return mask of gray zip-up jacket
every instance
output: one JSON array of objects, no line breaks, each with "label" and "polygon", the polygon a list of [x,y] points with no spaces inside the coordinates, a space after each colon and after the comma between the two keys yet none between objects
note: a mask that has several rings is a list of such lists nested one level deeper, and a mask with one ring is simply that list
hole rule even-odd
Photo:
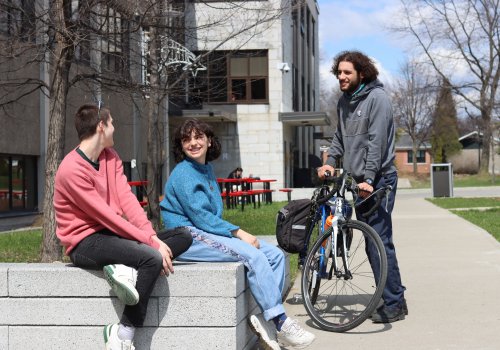
[{"label": "gray zip-up jacket", "polygon": [[326,164],[335,166],[335,158],[343,156],[344,170],[350,172],[358,183],[369,178],[375,181],[378,176],[396,171],[394,164],[395,152],[395,134],[391,102],[383,87],[383,85],[378,79],[368,84],[358,93],[353,96],[345,93],[340,99],[337,106],[339,121],[328,154]]}]

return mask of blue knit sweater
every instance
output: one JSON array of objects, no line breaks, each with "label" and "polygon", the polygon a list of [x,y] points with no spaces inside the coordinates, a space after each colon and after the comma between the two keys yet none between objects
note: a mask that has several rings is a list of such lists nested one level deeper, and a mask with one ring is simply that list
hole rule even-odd
[{"label": "blue knit sweater", "polygon": [[169,229],[182,226],[193,226],[203,231],[214,234],[231,237],[231,231],[240,228],[222,219],[223,204],[218,184],[211,164],[202,165],[188,158],[177,164],[171,174],[165,186],[164,197],[160,204],[162,217],[165,228]]}]

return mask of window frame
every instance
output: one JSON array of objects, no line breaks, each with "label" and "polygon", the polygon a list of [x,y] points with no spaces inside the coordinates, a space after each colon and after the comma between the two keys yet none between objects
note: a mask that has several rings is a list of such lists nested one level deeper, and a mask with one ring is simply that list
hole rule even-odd
[{"label": "window frame", "polygon": [[[426,162],[426,151],[424,150],[417,150],[417,154],[416,161],[417,164],[425,164]],[[413,152],[412,150],[408,150],[407,153],[407,162],[408,164],[412,164],[413,162]]]},{"label": "window frame", "polygon": [[[269,63],[268,50],[253,50],[223,51],[219,50],[207,55],[203,63],[207,67],[207,71],[202,71],[198,73],[198,78],[195,79],[197,86],[203,86],[206,90],[201,98],[205,102],[212,104],[265,104],[269,103]],[[252,61],[251,59],[257,57],[264,57],[264,62],[263,67],[265,71],[263,74],[251,74]],[[245,59],[246,74],[232,74],[232,67],[235,63],[232,58]],[[265,85],[264,98],[252,98],[252,89],[260,80]],[[235,81],[243,81],[242,90],[246,92],[244,98],[235,98],[234,95],[237,91],[234,87]],[[213,67],[218,67],[222,63],[214,64],[215,60],[225,60],[222,64],[226,67],[222,70],[217,68],[217,74],[212,75]],[[190,88],[195,89],[195,87],[192,83]],[[221,95],[225,94],[225,98]],[[218,84],[214,85],[215,81]],[[213,93],[216,90],[217,94]]]}]

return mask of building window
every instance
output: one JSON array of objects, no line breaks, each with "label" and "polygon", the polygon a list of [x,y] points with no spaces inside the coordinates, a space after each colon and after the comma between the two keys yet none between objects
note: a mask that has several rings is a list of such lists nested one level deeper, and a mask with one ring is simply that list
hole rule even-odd
[{"label": "building window", "polygon": [[119,12],[110,7],[105,7],[100,18],[100,22],[99,24],[102,29],[103,34],[101,38],[102,68],[111,72],[120,73],[124,73],[128,71],[128,62],[127,58],[128,46],[128,38],[127,34],[128,30],[129,22],[123,19]]},{"label": "building window", "polygon": [[[426,163],[425,155],[425,151],[423,150],[418,150],[416,155],[416,159],[417,163]],[[411,151],[407,151],[407,162],[409,163],[413,163],[413,151],[409,150]]]},{"label": "building window", "polygon": [[0,212],[30,210],[34,210],[37,204],[36,157],[26,156],[0,155]]},{"label": "building window", "polygon": [[0,4],[0,33],[4,34],[11,37],[16,37],[23,41],[35,41],[35,0],[8,0]]},{"label": "building window", "polygon": [[226,51],[217,51],[210,54],[202,63],[207,67],[207,71],[199,71],[197,77],[191,79],[191,89],[194,99],[200,99],[205,102],[212,103],[266,103],[268,100],[268,62],[267,51],[261,51],[249,50],[245,51],[230,52]]},{"label": "building window", "polygon": [[314,19],[312,19],[312,28],[311,32],[312,38],[312,52],[314,56],[315,54],[316,36],[315,31],[316,33],[316,23]]}]

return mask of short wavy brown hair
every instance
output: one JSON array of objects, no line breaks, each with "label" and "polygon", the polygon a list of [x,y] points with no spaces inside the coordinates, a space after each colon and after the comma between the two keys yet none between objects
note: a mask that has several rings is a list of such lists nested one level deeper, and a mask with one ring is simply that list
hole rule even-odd
[{"label": "short wavy brown hair", "polygon": [[186,157],[182,147],[182,141],[190,138],[193,131],[194,131],[196,135],[206,135],[210,144],[207,151],[206,160],[208,162],[217,159],[221,153],[221,145],[211,126],[196,119],[187,120],[175,130],[173,142],[173,152],[175,161],[178,163],[185,159]]},{"label": "short wavy brown hair", "polygon": [[80,141],[92,137],[96,132],[96,128],[100,121],[103,121],[106,126],[111,116],[109,109],[102,107],[100,110],[97,105],[91,104],[85,104],[80,106],[75,115],[75,127]]},{"label": "short wavy brown hair", "polygon": [[343,51],[336,56],[333,61],[334,61],[331,71],[337,78],[338,74],[338,69],[340,62],[351,62],[358,73],[363,75],[362,83],[369,83],[377,79],[379,72],[375,66],[374,62],[367,56],[361,52],[357,51]]}]

